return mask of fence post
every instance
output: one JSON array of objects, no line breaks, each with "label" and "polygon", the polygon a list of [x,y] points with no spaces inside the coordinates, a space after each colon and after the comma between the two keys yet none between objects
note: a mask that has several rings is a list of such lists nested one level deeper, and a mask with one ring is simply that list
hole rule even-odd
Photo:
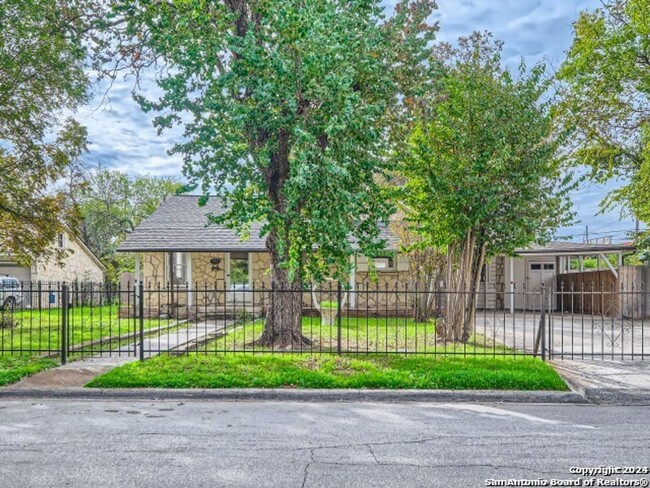
[{"label": "fence post", "polygon": [[541,355],[542,361],[546,361],[546,299],[547,295],[543,282],[542,284],[542,289],[541,312],[541,320],[540,328],[541,336]]},{"label": "fence post", "polygon": [[139,360],[144,362],[144,286],[141,280],[138,287],[138,299],[139,331],[139,340],[140,344],[139,351]]},{"label": "fence post", "polygon": [[340,281],[338,281],[337,290],[337,353],[340,357],[341,353],[341,347],[342,315],[342,286]]},{"label": "fence post", "polygon": [[63,365],[67,364],[68,343],[68,312],[69,314],[68,305],[68,287],[65,283],[61,287],[61,332],[60,336],[61,348],[61,362]]}]

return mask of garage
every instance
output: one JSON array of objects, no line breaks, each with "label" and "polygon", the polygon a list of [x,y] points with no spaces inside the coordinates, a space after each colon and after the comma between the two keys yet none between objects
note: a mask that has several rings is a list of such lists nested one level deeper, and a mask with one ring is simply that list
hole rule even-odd
[{"label": "garage", "polygon": [[4,276],[6,275],[17,278],[21,283],[29,283],[31,280],[31,271],[29,267],[24,267],[8,264],[0,264],[0,276]]}]

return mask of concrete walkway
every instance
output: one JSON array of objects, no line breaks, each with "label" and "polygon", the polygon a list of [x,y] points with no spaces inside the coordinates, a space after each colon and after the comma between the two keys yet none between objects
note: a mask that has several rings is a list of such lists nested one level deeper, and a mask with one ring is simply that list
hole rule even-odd
[{"label": "concrete walkway", "polygon": [[[105,353],[101,356],[82,359],[24,378],[18,382],[0,389],[10,391],[30,391],[63,390],[81,388],[95,377],[105,373],[114,368],[135,361],[139,358],[140,344],[132,343],[114,351]],[[215,320],[210,320],[195,324],[191,324],[184,328],[165,334],[145,338],[143,345],[143,356],[147,359],[168,351],[182,352],[192,348],[203,341],[208,340],[218,335],[224,330],[226,326],[232,325],[233,321]]]}]

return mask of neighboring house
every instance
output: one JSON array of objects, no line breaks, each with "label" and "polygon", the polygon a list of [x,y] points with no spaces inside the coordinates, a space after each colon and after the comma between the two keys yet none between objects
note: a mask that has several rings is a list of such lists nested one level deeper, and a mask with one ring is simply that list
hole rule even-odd
[{"label": "neighboring house", "polygon": [[[146,307],[155,308],[171,302],[186,305],[210,308],[227,307],[224,291],[228,291],[228,300],[260,306],[265,294],[259,291],[269,289],[269,256],[265,246],[265,239],[259,237],[260,224],[252,226],[249,239],[242,241],[233,230],[222,225],[208,224],[207,214],[217,215],[223,211],[217,198],[211,198],[205,207],[198,207],[198,196],[172,196],[165,201],[127,237],[118,251],[136,254],[136,277],[148,290],[168,289],[168,282],[174,285],[169,293],[148,293]],[[518,250],[518,257],[499,256],[485,266],[478,301],[479,308],[506,310],[532,308],[539,306],[528,302],[520,292],[525,289],[532,292],[541,290],[542,283],[555,286],[560,275],[571,270],[571,261],[582,262],[582,256],[602,256],[604,268],[616,273],[615,267],[604,263],[605,255],[616,254],[618,263],[622,262],[623,254],[635,251],[632,245],[581,244],[560,242],[541,247]],[[405,255],[399,253],[399,238],[384,226],[382,236],[386,241],[387,257],[374,259],[377,280],[372,282],[368,272],[368,258],[360,255],[353,258],[353,270],[349,284],[351,289],[362,291],[368,286],[380,292],[373,294],[348,294],[350,308],[383,307],[386,313],[401,306],[406,294],[388,293],[397,286],[402,291],[410,281],[408,261]],[[516,300],[510,300],[515,289]]]},{"label": "neighboring house", "polygon": [[46,259],[37,258],[30,266],[23,266],[13,261],[9,255],[0,256],[0,276],[8,275],[16,278],[23,283],[24,290],[30,287],[29,282],[35,287],[38,282],[45,284],[55,282],[103,282],[106,268],[96,256],[85,246],[81,240],[70,234],[64,233],[58,235],[57,240],[53,245],[60,249],[67,250],[67,256],[58,264],[54,258]]}]

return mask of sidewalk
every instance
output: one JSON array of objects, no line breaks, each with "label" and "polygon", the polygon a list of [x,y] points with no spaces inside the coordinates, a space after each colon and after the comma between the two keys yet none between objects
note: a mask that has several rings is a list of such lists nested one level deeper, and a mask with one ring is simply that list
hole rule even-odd
[{"label": "sidewalk", "polygon": [[550,363],[574,391],[593,403],[639,405],[650,405],[650,361],[588,361],[554,360]]}]

